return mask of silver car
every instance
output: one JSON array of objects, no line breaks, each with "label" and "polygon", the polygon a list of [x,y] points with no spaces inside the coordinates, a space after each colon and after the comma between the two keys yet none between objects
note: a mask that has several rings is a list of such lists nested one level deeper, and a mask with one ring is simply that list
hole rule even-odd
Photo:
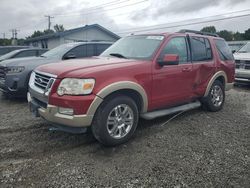
[{"label": "silver car", "polygon": [[240,50],[235,53],[234,55],[236,66],[235,80],[236,82],[249,83],[250,85],[250,42],[247,43],[247,44],[243,46]]}]

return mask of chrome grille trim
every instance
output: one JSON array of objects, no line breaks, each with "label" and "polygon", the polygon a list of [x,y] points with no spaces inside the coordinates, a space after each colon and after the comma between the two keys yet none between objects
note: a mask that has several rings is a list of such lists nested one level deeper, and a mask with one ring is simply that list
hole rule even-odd
[{"label": "chrome grille trim", "polygon": [[33,71],[31,75],[29,83],[29,87],[36,91],[37,92],[41,94],[48,95],[53,84],[57,76],[48,73],[44,73],[39,71]]}]

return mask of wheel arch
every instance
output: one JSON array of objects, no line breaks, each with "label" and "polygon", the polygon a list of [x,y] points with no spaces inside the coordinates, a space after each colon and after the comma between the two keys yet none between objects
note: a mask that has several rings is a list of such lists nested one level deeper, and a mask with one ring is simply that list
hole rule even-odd
[{"label": "wheel arch", "polygon": [[221,81],[224,86],[226,85],[228,78],[227,80],[227,76],[225,72],[223,71],[219,71],[215,73],[213,77],[212,77],[208,83],[204,96],[205,97],[208,95],[213,83],[214,83],[215,80],[217,80]]},{"label": "wheel arch", "polygon": [[121,82],[116,82],[109,85],[100,90],[96,95],[96,97],[89,108],[87,114],[93,116],[98,108],[100,106],[104,99],[110,96],[118,94],[123,94],[130,97],[135,100],[136,104],[140,106],[138,106],[141,114],[147,112],[148,106],[148,97],[143,87],[137,83],[130,81],[119,81]]}]

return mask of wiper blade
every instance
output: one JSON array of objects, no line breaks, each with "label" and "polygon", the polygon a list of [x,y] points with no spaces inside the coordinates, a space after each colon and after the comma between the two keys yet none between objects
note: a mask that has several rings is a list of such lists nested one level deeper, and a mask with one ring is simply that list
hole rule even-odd
[{"label": "wiper blade", "polygon": [[111,53],[108,55],[120,58],[127,58],[121,54],[117,53]]}]

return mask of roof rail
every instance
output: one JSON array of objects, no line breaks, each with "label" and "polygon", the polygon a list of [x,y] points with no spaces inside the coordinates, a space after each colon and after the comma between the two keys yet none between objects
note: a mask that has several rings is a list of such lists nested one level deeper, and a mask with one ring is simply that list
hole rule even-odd
[{"label": "roof rail", "polygon": [[219,37],[220,36],[214,33],[205,32],[193,30],[182,29],[184,30],[180,30],[179,33],[193,33],[203,35],[211,36],[215,37]]}]

